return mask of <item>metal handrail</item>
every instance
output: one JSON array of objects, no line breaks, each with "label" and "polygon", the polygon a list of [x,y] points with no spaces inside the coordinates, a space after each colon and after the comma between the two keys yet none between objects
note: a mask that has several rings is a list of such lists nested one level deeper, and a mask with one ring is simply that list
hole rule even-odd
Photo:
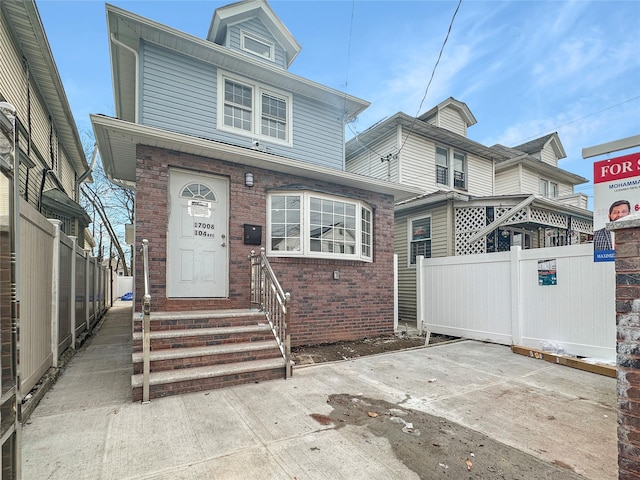
[{"label": "metal handrail", "polygon": [[285,378],[290,378],[292,374],[290,335],[288,331],[290,316],[290,304],[291,296],[289,292],[285,293],[275,275],[268,261],[264,246],[258,255],[253,249],[249,256],[251,263],[251,305],[264,312],[283,356],[285,363]]},{"label": "metal handrail", "polygon": [[143,388],[142,403],[149,403],[149,387],[150,365],[150,321],[151,299],[149,284],[148,239],[143,239],[142,244],[144,279],[144,293],[142,301],[143,309],[143,320],[142,324],[143,342]]}]

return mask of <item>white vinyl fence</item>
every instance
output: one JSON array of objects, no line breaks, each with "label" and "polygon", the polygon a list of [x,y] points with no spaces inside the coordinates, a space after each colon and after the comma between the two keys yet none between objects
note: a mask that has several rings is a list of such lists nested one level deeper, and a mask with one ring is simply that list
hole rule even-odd
[{"label": "white vinyl fence", "polygon": [[[515,247],[509,252],[424,259],[420,257],[417,270],[417,292],[418,328],[424,331],[509,345],[516,345],[537,349],[550,349],[570,355],[600,359],[608,362],[616,360],[615,262],[593,262],[593,245],[579,245],[525,250]],[[551,279],[555,268],[556,284]]]},{"label": "white vinyl fence", "polygon": [[60,355],[69,347],[75,348],[97,323],[107,309],[106,299],[110,297],[108,271],[100,266],[97,260],[77,245],[75,239],[60,232],[59,220],[47,220],[35,209],[25,201],[20,202],[20,247],[18,259],[19,266],[20,334],[19,360],[21,379],[21,394],[27,394],[50,368],[57,366]]},{"label": "white vinyl fence", "polygon": [[113,297],[118,298],[122,297],[126,293],[133,291],[133,276],[124,276],[114,275],[113,280]]}]

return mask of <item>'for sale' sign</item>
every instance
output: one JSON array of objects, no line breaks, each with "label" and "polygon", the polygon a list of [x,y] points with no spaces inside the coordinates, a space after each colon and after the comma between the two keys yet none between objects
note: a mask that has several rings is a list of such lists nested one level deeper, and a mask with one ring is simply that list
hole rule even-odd
[{"label": "'for sale' sign", "polygon": [[614,232],[607,231],[605,227],[606,223],[615,221],[640,210],[640,152],[632,154],[600,161],[594,163],[594,261],[615,261],[615,243]]}]

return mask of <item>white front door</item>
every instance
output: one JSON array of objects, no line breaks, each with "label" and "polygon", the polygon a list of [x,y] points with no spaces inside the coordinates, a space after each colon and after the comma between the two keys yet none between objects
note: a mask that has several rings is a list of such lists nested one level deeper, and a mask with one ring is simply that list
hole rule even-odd
[{"label": "white front door", "polygon": [[227,210],[228,182],[226,178],[192,173],[180,170],[169,169],[169,219],[167,235],[167,274],[166,285],[168,297],[179,298],[197,297],[201,298],[224,297],[228,296],[228,214]]}]

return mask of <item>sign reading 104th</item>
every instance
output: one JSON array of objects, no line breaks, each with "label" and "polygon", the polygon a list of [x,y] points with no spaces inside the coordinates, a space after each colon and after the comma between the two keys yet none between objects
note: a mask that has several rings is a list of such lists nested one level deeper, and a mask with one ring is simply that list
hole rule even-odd
[{"label": "sign reading 104th", "polygon": [[605,227],[606,223],[615,221],[628,215],[640,211],[640,152],[615,158],[594,162],[594,217],[593,221],[594,231],[594,261],[615,261],[615,241],[614,232],[608,231]]}]

